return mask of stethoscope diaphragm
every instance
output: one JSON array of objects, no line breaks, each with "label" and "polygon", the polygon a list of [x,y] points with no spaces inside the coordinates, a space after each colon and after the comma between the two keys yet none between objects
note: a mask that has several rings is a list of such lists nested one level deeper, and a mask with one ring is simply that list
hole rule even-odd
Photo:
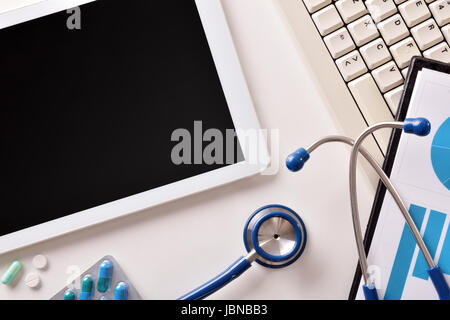
[{"label": "stethoscope diaphragm", "polygon": [[269,205],[256,210],[250,217],[245,225],[243,237],[245,246],[248,253],[252,252],[253,249],[256,253],[256,262],[266,267],[275,268],[279,268],[284,267],[296,261],[302,254],[306,245],[307,237],[306,229],[302,220],[298,214],[290,208],[280,205]]}]

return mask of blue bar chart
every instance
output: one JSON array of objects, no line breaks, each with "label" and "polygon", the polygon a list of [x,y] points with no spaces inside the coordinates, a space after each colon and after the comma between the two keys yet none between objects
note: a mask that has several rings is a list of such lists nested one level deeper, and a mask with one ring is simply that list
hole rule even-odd
[{"label": "blue bar chart", "polygon": [[[412,273],[412,277],[427,281],[429,277],[427,272],[428,268],[427,264],[420,250],[412,267],[414,254],[417,246],[416,242],[411,232],[405,222],[387,286],[384,298],[386,300],[401,300],[410,269],[413,267]],[[444,230],[447,214],[434,210],[430,210],[424,228],[423,239],[433,258],[438,264],[444,274],[450,274],[450,228],[448,223],[446,230]],[[426,216],[427,208],[411,204],[409,211],[418,229],[421,229]],[[442,242],[439,257],[436,257],[440,241]]]}]

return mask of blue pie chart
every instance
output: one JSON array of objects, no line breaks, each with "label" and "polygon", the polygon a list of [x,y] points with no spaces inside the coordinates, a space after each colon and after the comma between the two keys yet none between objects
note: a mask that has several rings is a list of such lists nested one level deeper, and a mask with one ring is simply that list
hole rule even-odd
[{"label": "blue pie chart", "polygon": [[441,183],[450,191],[450,116],[439,128],[433,139],[431,150],[431,155],[432,165],[435,173]]}]

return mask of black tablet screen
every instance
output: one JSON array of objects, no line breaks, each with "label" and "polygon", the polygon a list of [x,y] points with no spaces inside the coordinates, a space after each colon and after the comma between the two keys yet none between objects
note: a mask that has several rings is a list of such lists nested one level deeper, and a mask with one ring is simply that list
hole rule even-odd
[{"label": "black tablet screen", "polygon": [[79,10],[64,11],[0,30],[1,173],[0,177],[1,209],[0,236],[12,232],[142,192],[227,165],[219,163],[190,165],[173,163],[170,152],[178,143],[170,139],[175,129],[184,128],[194,134],[194,121],[202,121],[202,133],[209,128],[225,129],[234,127],[196,6],[194,1],[102,0],[81,6]]}]

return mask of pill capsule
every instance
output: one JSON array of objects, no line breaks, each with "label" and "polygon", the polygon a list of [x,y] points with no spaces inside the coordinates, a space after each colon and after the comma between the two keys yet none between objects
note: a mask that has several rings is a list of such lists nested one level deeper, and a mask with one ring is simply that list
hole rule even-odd
[{"label": "pill capsule", "polygon": [[67,289],[64,294],[64,300],[76,300],[76,294],[73,290],[69,289]]},{"label": "pill capsule", "polygon": [[22,268],[22,264],[18,261],[14,261],[3,275],[1,279],[1,282],[6,285],[10,284],[14,279],[21,269]]},{"label": "pill capsule", "polygon": [[105,260],[100,264],[99,269],[99,273],[98,278],[97,289],[98,291],[103,293],[107,291],[109,289],[113,272],[113,266],[112,262],[108,260]]},{"label": "pill capsule", "polygon": [[93,289],[94,285],[94,281],[91,275],[86,275],[82,280],[80,296],[80,300],[91,300],[92,298]]},{"label": "pill capsule", "polygon": [[120,282],[116,285],[114,295],[114,300],[127,300],[128,296],[128,285],[124,282]]}]

